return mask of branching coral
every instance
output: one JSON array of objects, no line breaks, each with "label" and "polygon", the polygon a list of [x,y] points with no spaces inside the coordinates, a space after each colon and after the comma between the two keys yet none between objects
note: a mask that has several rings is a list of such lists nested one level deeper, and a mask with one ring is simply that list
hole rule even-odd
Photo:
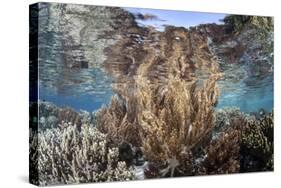
[{"label": "branching coral", "polygon": [[[78,123],[79,115],[78,113],[74,111],[69,108],[59,108],[55,105],[53,103],[40,101],[39,100],[38,105],[39,116],[38,119],[39,119],[38,126],[39,129],[42,130],[53,128],[57,128],[59,122],[64,121],[75,123],[71,121],[77,119],[76,124]],[[79,125],[81,124],[79,121]]]},{"label": "branching coral", "polygon": [[242,133],[241,155],[242,157],[241,162],[242,172],[257,171],[273,170],[273,126],[274,122],[273,121],[273,113],[271,113],[260,119],[256,119],[254,120],[248,121],[247,125],[243,128]]},{"label": "branching coral", "polygon": [[119,161],[119,155],[118,148],[109,147],[106,141],[105,135],[101,133],[94,127],[83,125],[81,131],[78,131],[76,126],[61,125],[62,129],[56,128],[38,132],[38,137],[35,134],[34,140],[38,139],[38,160],[39,182],[40,185],[46,185],[64,183],[79,183],[90,182],[113,181],[122,181],[134,179],[134,174],[130,168],[128,168],[125,162]]},{"label": "branching coral", "polygon": [[29,181],[34,184],[37,185],[39,184],[38,179],[39,181],[38,166],[38,137],[37,130],[35,129],[30,128],[29,131],[29,167]]}]

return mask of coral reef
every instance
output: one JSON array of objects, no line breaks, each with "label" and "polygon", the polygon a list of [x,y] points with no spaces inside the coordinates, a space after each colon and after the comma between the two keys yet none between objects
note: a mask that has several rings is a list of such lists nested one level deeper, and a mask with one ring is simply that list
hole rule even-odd
[{"label": "coral reef", "polygon": [[[112,100],[109,106],[102,109],[97,113],[97,119],[98,129],[107,134],[109,138],[119,145],[123,142],[129,142],[134,146],[141,147],[145,160],[150,161],[145,170],[146,177],[177,176],[203,174],[235,173],[240,171],[241,135],[242,127],[255,117],[251,116],[233,108],[219,110],[215,114],[213,109],[217,102],[218,90],[215,82],[222,77],[226,79],[233,78],[229,75],[220,74],[220,70],[234,71],[231,64],[244,62],[246,53],[251,59],[249,63],[253,64],[260,60],[251,58],[257,54],[256,44],[248,42],[250,37],[258,31],[257,27],[246,27],[246,22],[250,26],[255,18],[251,17],[242,24],[243,28],[227,20],[231,17],[225,19],[226,24],[221,26],[209,24],[190,29],[178,28],[167,26],[164,32],[159,32],[152,29],[147,31],[138,30],[128,38],[121,35],[121,40],[105,50],[108,58],[105,62],[105,68],[117,81],[113,85],[113,89],[117,94]],[[268,61],[262,66],[271,66],[271,60],[267,57],[262,59]],[[230,25],[242,31],[229,32]],[[244,79],[245,75],[238,78],[238,81]],[[133,46],[128,49],[124,46]],[[264,43],[264,39],[258,43]],[[221,32],[221,36],[216,34]]]},{"label": "coral reef", "polygon": [[[84,111],[80,111],[78,112],[73,109],[69,107],[61,108],[58,107],[52,103],[43,101],[40,101],[37,103],[32,104],[31,109],[34,108],[38,105],[39,114],[38,121],[38,127],[41,131],[42,130],[53,128],[58,128],[58,126],[62,121],[70,123],[73,125],[75,124],[80,129],[82,124],[95,124],[95,114],[90,112]],[[37,113],[33,113],[35,118],[37,115]],[[34,117],[30,117],[31,120]]]},{"label": "coral reef", "polygon": [[[58,94],[67,94],[74,91],[67,87],[71,85],[85,93],[89,90],[95,92],[93,85],[103,84],[112,89],[110,102],[93,112],[79,111],[69,108],[60,108],[49,102],[41,101],[30,105],[30,180],[36,185],[52,185],[64,183],[77,183],[132,180],[137,179],[232,173],[273,170],[273,112],[269,114],[265,111],[257,115],[245,113],[234,107],[216,109],[220,90],[228,89],[233,92],[232,88],[228,88],[227,83],[251,85],[250,75],[256,78],[273,75],[273,19],[268,17],[226,15],[223,24],[203,24],[190,28],[166,26],[163,32],[151,27],[140,27],[135,20],[159,19],[153,15],[132,14],[123,9],[114,7],[94,7],[77,5],[78,9],[71,5],[42,3],[40,8],[41,22],[39,26],[42,53],[40,58],[52,56],[52,60],[40,63],[39,83],[44,83],[46,88],[55,88]],[[100,69],[111,78],[110,82],[95,82],[97,78],[90,77],[83,69]],[[48,48],[50,42],[57,41],[56,37],[61,39],[55,43],[56,51]],[[57,59],[63,59],[57,64]],[[55,71],[48,67],[55,67]]]},{"label": "coral reef", "polygon": [[[130,114],[129,110],[132,110],[132,108],[137,108],[137,106],[133,107],[134,106],[126,107],[125,105],[121,100],[121,99],[116,96],[112,96],[111,102],[108,108],[104,107],[100,109],[96,112],[96,125],[98,129],[102,132],[107,134],[107,138],[109,142],[117,143],[119,145],[124,142],[127,142],[135,144],[133,145],[139,146],[140,142],[138,134],[138,130],[137,123],[130,120],[134,117],[133,115],[135,114]],[[133,105],[131,102],[129,105]]]},{"label": "coral reef", "polygon": [[273,112],[264,117],[257,119],[248,121],[245,127],[243,127],[242,132],[241,155],[242,156],[241,163],[242,172],[260,171],[264,171],[273,170],[273,127],[274,123],[273,116]]},{"label": "coral reef", "polygon": [[[235,107],[226,107],[224,108],[216,109],[214,113],[214,122],[215,126],[214,133],[220,132],[224,130],[229,127],[233,127],[235,124],[233,126],[233,122],[237,122],[235,121],[239,120],[241,121],[240,124],[244,124],[243,125],[247,123],[247,121],[255,120],[256,118],[256,116],[252,114],[244,113],[246,112],[241,112],[239,108]],[[241,126],[240,129],[242,128]]]},{"label": "coral reef", "polygon": [[169,173],[173,177],[176,169],[179,174],[186,174],[191,173],[189,161],[192,156],[191,150],[211,133],[213,126],[213,108],[216,102],[218,94],[216,83],[219,75],[214,75],[202,83],[199,81],[186,81],[179,78],[170,79],[165,86],[159,86],[150,81],[142,75],[145,65],[141,65],[135,78],[134,92],[128,93],[129,88],[119,86],[117,91],[120,93],[119,98],[115,96],[107,108],[103,108],[97,112],[97,128],[108,135],[110,139],[120,144],[124,141],[131,143],[135,146],[141,146],[145,159],[157,166],[161,166],[161,176],[165,176]]},{"label": "coral reef", "polygon": [[29,130],[29,181],[34,184],[37,185],[39,185],[39,181],[38,164],[38,144],[39,146],[38,139],[38,134],[36,129],[33,130],[31,127]]},{"label": "coral reef", "polygon": [[[122,139],[140,147],[142,143],[139,133],[143,132],[144,121],[141,119],[149,113],[159,116],[162,109],[163,112],[169,108],[177,108],[182,117],[180,121],[189,121],[192,106],[186,113],[188,107],[184,107],[184,102],[191,103],[192,92],[186,95],[192,87],[200,97],[200,88],[206,87],[206,93],[201,92],[203,102],[205,97],[216,98],[217,94],[217,90],[211,91],[211,86],[215,88],[215,82],[220,76],[218,64],[209,50],[206,43],[207,37],[201,37],[190,32],[184,28],[179,28],[171,26],[167,26],[164,32],[159,32],[153,29],[137,28],[132,32],[120,33],[120,41],[104,50],[108,57],[105,63],[105,69],[117,80],[113,84],[113,91],[118,94],[112,100],[109,106],[102,109],[97,113],[97,121],[98,129],[109,135],[110,138],[120,143]],[[174,98],[178,101],[183,100],[181,104],[170,104]],[[194,106],[198,112],[200,107]],[[182,88],[177,92],[176,87]],[[169,117],[172,120],[178,117]],[[177,96],[173,97],[172,95],[179,95],[177,100]],[[193,100],[197,100],[194,95]],[[215,99],[205,99],[210,101]],[[201,104],[207,106],[211,104]],[[202,77],[207,75],[208,77]]]},{"label": "coral reef", "polygon": [[195,174],[205,175],[206,174],[223,174],[236,173],[240,172],[240,154],[241,132],[241,128],[247,121],[242,117],[235,117],[230,119],[230,125],[223,127],[220,131],[214,134],[212,140],[208,144],[203,150],[201,157],[197,158],[195,162],[196,162]]},{"label": "coral reef", "polygon": [[239,108],[230,107],[226,107],[226,108],[216,110],[214,114],[215,126],[216,130],[220,130],[222,128],[229,127],[231,124],[231,120],[234,118],[238,118],[244,116],[244,115],[240,110]]},{"label": "coral reef", "polygon": [[[211,81],[209,80],[205,82],[204,87],[198,89],[197,83],[187,83],[173,78],[167,86],[167,90],[159,104],[152,101],[156,99],[152,96],[150,96],[142,99],[142,103],[144,106],[144,110],[139,116],[141,131],[142,146],[145,158],[150,162],[157,163],[162,166],[166,166],[162,173],[163,177],[170,171],[170,176],[173,176],[175,170],[186,175],[188,175],[191,165],[192,153],[192,149],[204,139],[208,137],[213,128],[213,106],[216,101],[216,89],[215,80]],[[142,90],[142,95],[147,95],[146,91]],[[142,96],[137,97],[141,98]]]},{"label": "coral reef", "polygon": [[[51,185],[63,183],[81,183],[107,181],[120,181],[131,180],[135,178],[133,171],[129,166],[128,168],[124,161],[119,161],[119,153],[118,148],[113,147],[109,147],[104,134],[100,133],[96,128],[84,124],[79,132],[76,126],[71,126],[67,123],[63,123],[58,126],[64,128],[54,128],[43,131],[39,131],[37,135],[33,135],[33,139],[31,143],[31,148],[36,148],[37,152],[36,154],[38,159],[34,159],[34,166],[38,165],[39,185]],[[35,144],[37,139],[39,144]]]}]

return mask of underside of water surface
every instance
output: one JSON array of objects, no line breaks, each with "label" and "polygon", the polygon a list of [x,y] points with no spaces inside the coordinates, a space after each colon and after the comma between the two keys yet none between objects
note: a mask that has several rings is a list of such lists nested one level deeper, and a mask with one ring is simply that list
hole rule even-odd
[{"label": "underside of water surface", "polygon": [[[41,185],[126,180],[216,174],[222,174],[273,170],[273,56],[273,17],[249,16],[146,9],[90,6],[53,3],[38,3],[38,28],[33,28],[38,35],[38,107],[35,99],[30,104],[31,112],[39,110],[38,118],[31,117],[31,129],[37,129],[31,136],[31,148],[37,143],[32,136],[37,136],[41,143],[47,143],[34,147],[39,147],[38,164],[34,164],[33,168],[39,168],[39,177],[34,183]],[[66,161],[60,164],[55,162],[62,159]],[[56,154],[53,147],[57,147]]]},{"label": "underside of water surface", "polygon": [[[134,48],[133,42],[137,42],[134,53],[139,53],[138,56],[144,56],[145,52],[139,49],[145,43],[155,50],[160,50],[158,46],[161,42],[158,37],[165,34],[165,30],[156,32],[154,37],[148,37],[146,33],[155,27],[154,22],[164,26],[173,24],[177,25],[180,38],[170,39],[169,44],[178,39],[178,43],[191,43],[186,39],[180,39],[181,25],[186,27],[187,34],[194,37],[201,32],[212,56],[218,57],[221,71],[225,75],[218,81],[221,92],[217,108],[233,106],[240,108],[243,112],[254,112],[263,108],[271,112],[273,105],[273,30],[269,32],[265,39],[259,39],[254,29],[246,28],[238,36],[232,36],[225,32],[225,25],[220,20],[227,15],[219,14],[214,14],[210,24],[206,24],[208,13],[199,13],[175,11],[136,9],[127,9],[127,11],[120,9],[116,16],[105,8],[94,8],[84,7],[76,12],[68,12],[62,6],[42,4],[40,10],[39,47],[39,75],[40,79],[39,88],[39,99],[52,102],[62,107],[68,106],[78,110],[94,111],[109,103],[111,97],[114,93],[111,86],[116,75],[112,75],[105,68],[106,55],[104,51],[112,45],[121,40],[131,40],[125,48]],[[130,70],[134,65],[130,65],[130,54],[122,54],[120,49],[120,54],[114,54],[114,62],[123,60],[116,69],[120,68]],[[114,24],[118,27],[135,27],[140,31],[125,32],[116,31]],[[119,24],[118,14],[128,14],[128,23]],[[147,16],[153,13],[159,14],[151,17],[141,19],[135,15],[142,12]],[[160,16],[168,17],[174,15],[174,20],[163,20]],[[263,52],[264,44],[271,47],[271,51]],[[188,17],[191,23],[181,19],[181,15]],[[218,38],[225,38],[218,42],[212,42]],[[137,23],[142,23],[141,27],[137,27]],[[221,34],[211,30],[220,30]],[[243,52],[239,52],[240,48],[245,48]],[[76,16],[80,10],[81,14]],[[212,22],[217,22],[217,25]]]}]

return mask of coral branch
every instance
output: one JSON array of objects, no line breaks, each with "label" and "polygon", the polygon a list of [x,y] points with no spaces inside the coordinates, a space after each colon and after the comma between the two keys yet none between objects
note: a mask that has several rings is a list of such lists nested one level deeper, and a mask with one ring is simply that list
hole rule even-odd
[{"label": "coral branch", "polygon": [[[128,168],[125,162],[119,161],[119,155],[118,148],[114,148],[109,147],[106,141],[105,135],[101,133],[95,128],[83,124],[81,131],[77,130],[77,126],[69,126],[65,125],[63,129],[55,128],[39,132],[38,135],[33,135],[34,141],[38,138],[39,139],[38,152],[38,159],[39,181],[39,185],[49,185],[65,183],[81,183],[90,182],[113,181],[122,181],[134,179],[134,174],[130,168]],[[30,142],[32,147],[34,142]]]}]

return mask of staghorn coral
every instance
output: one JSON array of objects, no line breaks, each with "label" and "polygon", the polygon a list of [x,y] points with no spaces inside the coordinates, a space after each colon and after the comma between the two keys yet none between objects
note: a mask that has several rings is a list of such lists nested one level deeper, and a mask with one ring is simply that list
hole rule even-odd
[{"label": "staghorn coral", "polygon": [[262,171],[273,170],[273,126],[274,122],[273,117],[273,112],[260,119],[257,119],[248,121],[245,127],[243,127],[242,132],[241,155],[242,157],[241,162],[242,172]]},{"label": "staghorn coral", "polygon": [[[37,135],[33,135],[33,139],[31,143],[31,148],[37,147],[38,153],[38,161],[34,160],[34,165],[38,167],[39,181],[39,185],[50,185],[64,183],[81,183],[90,182],[113,181],[121,181],[130,180],[135,178],[131,168],[128,168],[125,162],[119,160],[119,155],[118,148],[109,147],[104,134],[100,133],[96,128],[87,125],[83,125],[80,132],[77,128],[77,126],[70,126],[66,123],[58,126],[64,128],[54,128],[43,131],[39,131]],[[38,139],[38,146],[36,143],[36,139]]]}]

